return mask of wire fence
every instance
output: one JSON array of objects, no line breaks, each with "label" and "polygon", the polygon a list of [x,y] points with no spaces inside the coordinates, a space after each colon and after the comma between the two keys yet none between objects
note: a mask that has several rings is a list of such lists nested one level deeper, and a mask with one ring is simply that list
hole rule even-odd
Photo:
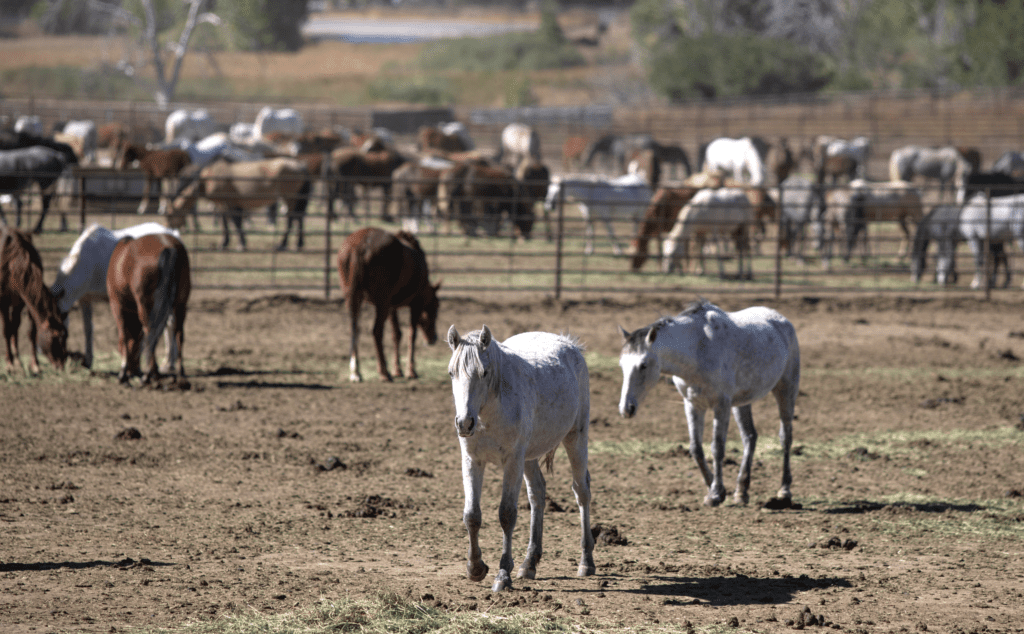
[{"label": "wire fence", "polygon": [[[866,292],[1009,292],[1016,288],[992,283],[997,267],[1020,280],[1020,254],[1013,250],[1011,237],[1020,243],[1024,229],[1024,203],[1004,204],[1005,198],[984,198],[977,217],[980,287],[971,288],[976,260],[963,239],[948,241],[960,213],[938,221],[930,211],[953,195],[934,188],[923,188],[919,206],[902,217],[883,203],[871,208],[835,201],[834,193],[850,191],[844,187],[810,191],[787,187],[768,191],[778,210],[758,222],[725,225],[712,218],[701,231],[679,233],[675,260],[661,252],[678,219],[675,214],[650,233],[648,260],[636,267],[638,225],[648,205],[616,205],[606,225],[584,223],[581,205],[595,206],[596,200],[568,199],[561,189],[549,198],[552,204],[535,203],[528,213],[534,220],[531,240],[524,239],[508,214],[466,223],[467,217],[411,213],[410,207],[394,199],[386,209],[380,189],[368,188],[357,200],[354,217],[328,193],[333,189],[321,181],[314,187],[304,219],[306,239],[302,250],[279,248],[286,221],[281,216],[272,224],[263,209],[247,213],[242,226],[248,237],[247,248],[241,252],[234,227],[226,250],[222,219],[209,204],[197,204],[195,219],[181,231],[191,256],[194,288],[218,292],[237,291],[314,294],[329,298],[340,296],[335,254],[346,236],[362,226],[415,231],[426,253],[433,278],[442,280],[445,294],[534,293],[560,298],[656,293],[751,293],[776,296]],[[155,218],[137,213],[142,174],[91,169],[78,174],[77,194],[55,200],[36,244],[43,256],[45,270],[54,272],[81,230],[93,221],[113,230]],[[22,225],[32,227],[42,209],[37,191],[24,199]],[[740,256],[746,256],[744,237],[750,238],[749,275],[740,274]],[[490,199],[496,209],[517,201]],[[489,206],[483,203],[470,213],[481,214]],[[705,260],[704,273],[698,273],[699,260]],[[947,284],[935,284],[938,273]],[[67,221],[68,231],[58,230]]]}]

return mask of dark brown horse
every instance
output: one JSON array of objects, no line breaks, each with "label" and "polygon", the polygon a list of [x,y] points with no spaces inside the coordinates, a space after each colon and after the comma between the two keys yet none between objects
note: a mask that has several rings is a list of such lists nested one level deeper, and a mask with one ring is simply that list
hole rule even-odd
[{"label": "dark brown horse", "polygon": [[375,227],[366,227],[348,236],[338,252],[338,267],[341,286],[349,313],[351,326],[350,363],[350,382],[363,381],[359,369],[358,344],[358,323],[363,300],[368,300],[376,309],[373,333],[380,379],[391,382],[393,377],[388,370],[383,348],[384,321],[390,319],[393,331],[396,375],[402,376],[400,357],[401,332],[396,311],[400,307],[409,307],[411,332],[410,336],[407,369],[407,376],[411,379],[417,378],[414,357],[417,326],[422,329],[429,345],[437,341],[436,322],[439,305],[437,294],[440,284],[430,285],[426,256],[415,236],[403,231],[393,234]]},{"label": "dark brown horse", "polygon": [[155,350],[156,344],[165,328],[170,328],[178,351],[176,381],[185,385],[185,373],[183,365],[183,329],[191,287],[190,261],[187,252],[181,241],[171,234],[150,234],[135,238],[125,237],[115,245],[107,272],[107,291],[113,316],[118,328],[121,368],[118,377],[121,383],[127,384],[132,376],[142,375],[142,355],[146,356],[146,372],[142,379],[145,384],[159,380]]},{"label": "dark brown horse", "polygon": [[67,331],[54,298],[43,280],[43,269],[40,255],[33,245],[29,235],[0,222],[0,320],[3,324],[7,358],[7,372],[13,372],[16,364],[24,372],[18,349],[18,333],[23,308],[27,308],[30,315],[31,373],[37,374],[40,370],[37,354],[37,345],[57,369],[62,370],[67,356]]},{"label": "dark brown horse", "polygon": [[[365,152],[352,148],[340,148],[332,152],[332,176],[336,179],[335,196],[340,197],[346,206],[350,217],[355,217],[356,185],[360,185],[365,192],[373,187],[382,189],[381,212],[381,219],[386,222],[392,221],[389,211],[392,186],[392,173],[407,160],[402,155],[392,150],[386,150]],[[369,205],[369,196],[366,203]]]},{"label": "dark brown horse", "polygon": [[155,182],[160,186],[158,214],[166,215],[170,193],[175,189],[171,183],[192,161],[188,152],[179,148],[157,149],[150,149],[142,145],[126,143],[120,149],[114,163],[115,169],[124,170],[136,162],[145,176],[143,196],[138,209],[139,214],[145,214],[149,205],[152,186]]}]

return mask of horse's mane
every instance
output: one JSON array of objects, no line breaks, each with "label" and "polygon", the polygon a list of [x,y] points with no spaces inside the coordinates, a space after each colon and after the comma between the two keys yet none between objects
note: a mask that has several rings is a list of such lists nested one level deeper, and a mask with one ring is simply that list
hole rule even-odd
[{"label": "horse's mane", "polygon": [[629,334],[623,345],[624,352],[641,353],[647,351],[647,336],[652,330],[657,331],[663,327],[675,324],[683,317],[704,317],[708,311],[716,311],[720,309],[705,298],[700,297],[688,303],[676,316],[664,316],[649,325]]},{"label": "horse's mane", "polygon": [[[448,369],[454,376],[467,375],[484,366],[479,353],[479,343],[482,330],[476,330],[465,335],[451,358]],[[489,391],[493,391],[501,382],[500,363],[493,365],[485,380]],[[492,339],[489,349],[500,354],[497,341]]]},{"label": "horse's mane", "polygon": [[424,252],[417,238],[412,232],[401,230],[394,234],[397,239],[411,248],[419,252],[424,253]]},{"label": "horse's mane", "polygon": [[0,263],[6,262],[9,269],[11,278],[17,277],[17,288],[30,312],[32,319],[38,324],[44,323],[49,318],[59,318],[59,312],[55,297],[45,285],[43,274],[43,264],[40,254],[33,244],[30,235],[4,225],[0,235]]}]

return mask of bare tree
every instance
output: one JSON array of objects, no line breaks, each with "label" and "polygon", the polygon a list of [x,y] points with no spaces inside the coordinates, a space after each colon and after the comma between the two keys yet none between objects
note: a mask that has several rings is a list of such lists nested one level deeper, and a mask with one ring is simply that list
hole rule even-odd
[{"label": "bare tree", "polygon": [[173,98],[179,78],[182,64],[195,29],[199,24],[208,23],[218,27],[222,20],[214,13],[202,10],[209,0],[183,0],[188,6],[188,11],[182,31],[177,40],[165,44],[160,39],[158,25],[159,21],[152,0],[139,0],[144,14],[141,18],[118,5],[100,0],[89,0],[93,8],[109,12],[117,21],[141,29],[141,44],[147,51],[154,68],[157,87],[154,98],[161,108],[166,108]]}]

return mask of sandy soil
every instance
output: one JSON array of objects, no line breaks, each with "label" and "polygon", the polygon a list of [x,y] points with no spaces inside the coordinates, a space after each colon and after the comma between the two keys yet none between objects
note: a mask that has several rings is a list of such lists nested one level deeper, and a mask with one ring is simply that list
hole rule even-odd
[{"label": "sandy soil", "polygon": [[[595,526],[603,527],[596,550],[597,576],[575,578],[580,527],[561,450],[548,484],[544,555],[536,580],[517,580],[512,591],[493,596],[489,583],[466,580],[460,466],[444,343],[419,349],[420,381],[375,382],[369,337],[362,340],[366,384],[347,383],[346,327],[338,303],[286,297],[225,298],[211,293],[194,297],[186,328],[185,356],[191,389],[128,389],[115,384],[114,327],[104,310],[97,315],[99,369],[28,379],[0,374],[0,617],[4,632],[59,630],[113,632],[139,625],[165,626],[251,610],[280,614],[326,599],[390,590],[450,611],[534,610],[570,617],[592,627],[666,626],[770,632],[816,626],[855,632],[1021,632],[1024,600],[1024,389],[1024,327],[1020,297],[990,303],[962,298],[722,298],[727,309],[762,303],[777,307],[795,323],[802,345],[803,377],[795,427],[793,509],[760,508],[779,486],[780,464],[773,402],[760,402],[753,412],[761,434],[749,506],[702,507],[704,486],[689,456],[680,399],[668,383],[660,384],[634,420],[619,418],[618,323],[633,329],[679,309],[689,297],[561,303],[512,297],[488,303],[444,296],[439,330],[454,322],[463,333],[487,323],[499,339],[531,329],[573,332],[588,345],[592,387],[591,459]],[[483,555],[494,572],[500,552],[497,469],[490,469],[485,480]],[[524,494],[514,549],[518,561],[525,551],[527,514]],[[732,426],[725,476],[735,479],[739,442]],[[78,315],[72,315],[72,347],[82,345]]]}]

